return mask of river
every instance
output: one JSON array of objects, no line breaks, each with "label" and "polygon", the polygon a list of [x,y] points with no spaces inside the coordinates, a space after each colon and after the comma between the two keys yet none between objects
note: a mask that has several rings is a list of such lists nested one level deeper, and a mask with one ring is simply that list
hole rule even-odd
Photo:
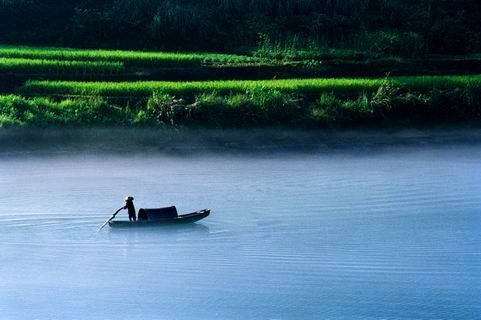
[{"label": "river", "polygon": [[[262,152],[196,152],[195,148],[178,152],[145,150],[132,153],[73,150],[60,147],[44,151],[8,148],[0,154],[0,318],[5,319],[429,319],[480,319],[481,312],[481,141],[462,142],[425,139],[418,143],[396,143],[377,145],[356,144],[333,147],[329,144],[297,151],[262,148]],[[136,208],[175,205],[182,214],[209,207],[212,215],[193,225],[161,227],[141,230],[97,229],[121,204],[125,195],[134,195]],[[128,219],[124,210],[118,219]]]}]

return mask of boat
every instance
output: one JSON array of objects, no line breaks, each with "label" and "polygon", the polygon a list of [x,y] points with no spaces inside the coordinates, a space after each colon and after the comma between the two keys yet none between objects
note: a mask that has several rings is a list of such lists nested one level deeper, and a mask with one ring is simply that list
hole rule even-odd
[{"label": "boat", "polygon": [[138,227],[177,224],[193,223],[207,217],[210,213],[210,209],[204,209],[191,213],[182,215],[178,215],[175,205],[170,207],[151,209],[140,209],[138,215],[137,221],[113,220],[108,222],[109,226],[113,228]]}]

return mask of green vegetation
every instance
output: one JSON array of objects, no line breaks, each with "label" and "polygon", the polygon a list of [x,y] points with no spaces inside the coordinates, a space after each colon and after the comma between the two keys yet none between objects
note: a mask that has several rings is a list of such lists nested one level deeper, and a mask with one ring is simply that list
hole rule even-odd
[{"label": "green vegetation", "polygon": [[10,95],[8,96],[0,96],[0,128],[15,127],[38,127],[61,126],[78,126],[101,125],[120,125],[126,117],[125,111],[115,106],[108,104],[101,99],[67,100],[57,102],[44,98],[25,99],[17,96]]},{"label": "green vegetation", "polygon": [[322,1],[314,0],[106,0],[99,1],[85,0],[68,1],[61,0],[0,0],[0,42],[14,44],[72,46],[86,48],[122,48],[144,50],[231,52],[249,52],[256,48],[260,34],[268,36],[273,41],[291,49],[293,43],[298,50],[322,50],[328,48],[365,50],[403,56],[426,52],[458,54],[477,53],[481,51],[481,4],[479,0],[337,0]]},{"label": "green vegetation", "polygon": [[[281,126],[294,127],[321,127],[326,126],[380,124],[399,120],[428,122],[478,120],[481,113],[479,103],[481,75],[402,76],[385,78],[302,78],[259,80],[223,80],[201,81],[172,81],[126,81],[131,78],[138,79],[136,73],[147,79],[155,74],[155,70],[179,69],[196,72],[207,69],[240,71],[244,66],[268,63],[279,66],[286,64],[295,71],[313,68],[318,71],[328,62],[334,68],[358,65],[372,66],[364,62],[372,59],[383,65],[397,64],[400,59],[356,50],[324,49],[318,51],[314,45],[308,50],[296,49],[296,42],[288,49],[265,38],[265,42],[257,52],[258,57],[217,54],[195,54],[21,47],[0,47],[0,87],[5,94],[18,94],[0,96],[0,127],[97,126],[190,126],[223,127]],[[447,61],[454,63],[456,58],[447,57]],[[79,79],[83,81],[67,81],[59,79]],[[390,39],[390,34],[381,36]],[[116,81],[98,81],[104,79]]]},{"label": "green vegetation", "polygon": [[109,65],[109,63],[131,67],[199,67],[205,64],[225,65],[226,64],[246,64],[260,62],[255,58],[246,56],[210,53],[178,53],[156,52],[127,51],[111,50],[85,50],[65,48],[15,47],[5,46],[0,48],[0,58],[37,59],[33,61],[53,61],[57,61],[60,65],[60,61],[64,61],[69,64],[76,64],[81,65],[81,61],[88,66],[87,62],[93,63],[97,63],[100,68],[103,65]]},{"label": "green vegetation", "polygon": [[[333,61],[353,61],[358,62],[382,58],[388,53],[378,49],[377,42],[365,42],[366,39],[360,39],[359,49],[329,48],[322,46],[317,42],[312,39],[303,37],[298,35],[288,36],[281,40],[272,40],[267,34],[261,34],[259,39],[258,46],[254,53],[258,57],[266,59],[286,61],[300,61],[309,64],[315,64],[320,62]],[[370,43],[373,45],[367,46],[365,43]],[[364,37],[369,34],[363,34]],[[369,39],[371,41],[375,39]]]},{"label": "green vegetation", "polygon": [[93,62],[79,61],[57,60],[24,59],[22,58],[0,58],[0,72],[17,74],[21,73],[32,74],[51,73],[55,74],[70,73],[85,74],[85,73],[101,75],[102,74],[112,74],[120,72],[123,68],[123,64],[119,62]]},{"label": "green vegetation", "polygon": [[[194,95],[214,92],[221,94],[240,92],[262,88],[277,90],[284,92],[310,94],[317,94],[321,92],[334,92],[338,94],[345,94],[356,95],[360,92],[373,92],[382,85],[384,79],[349,79],[345,78],[337,79],[295,79],[248,81],[208,81],[186,82],[79,82],[57,81],[28,81],[18,92],[25,95],[55,95],[59,96],[66,95],[92,96],[129,97],[148,97],[154,92],[178,95]],[[391,79],[394,84],[406,88],[418,90],[446,89],[450,88],[481,85],[481,76],[423,76],[419,77],[399,77]]]},{"label": "green vegetation", "polygon": [[251,89],[262,88],[262,87],[284,91],[295,92],[314,92],[335,90],[339,91],[343,90],[347,92],[352,91],[357,92],[361,90],[374,90],[382,83],[382,79],[292,79],[288,80],[270,80],[248,81],[237,80],[225,81],[168,82],[78,82],[56,81],[28,81],[18,92],[27,95],[69,95],[92,96],[97,95],[119,97],[148,97],[154,92],[165,93],[179,95],[194,95],[203,93],[216,92],[225,94],[231,92],[240,92]]},{"label": "green vegetation", "polygon": [[481,121],[481,86],[469,84],[463,86],[419,91],[399,87],[390,81],[383,81],[374,92],[358,92],[357,97],[347,97],[330,92],[319,93],[315,96],[308,98],[296,92],[288,92],[265,87],[258,87],[239,92],[223,94],[204,92],[186,99],[168,93],[155,93],[146,101],[139,101],[134,104],[120,104],[108,101],[101,97],[76,98],[58,101],[42,97],[26,98],[12,95],[0,97],[0,127],[103,126],[176,126],[228,127],[278,126],[299,127],[322,127],[368,125],[388,125],[409,123],[417,124],[469,121]]},{"label": "green vegetation", "polygon": [[119,125],[240,127],[245,126],[302,126],[312,127],[338,125],[379,124],[401,122],[480,121],[481,61],[481,2],[474,0],[335,0],[325,1],[303,0],[104,0],[100,1],[16,0],[0,2],[0,93],[0,126],[74,126]]},{"label": "green vegetation", "polygon": [[345,49],[321,49],[314,47],[308,50],[295,47],[280,47],[266,38],[265,42],[253,56],[246,56],[209,53],[176,53],[106,50],[84,50],[64,48],[18,47],[0,47],[0,78],[6,74],[12,74],[22,81],[39,79],[46,80],[117,81],[188,81],[234,79],[244,80],[309,78],[330,77],[383,77],[389,73],[398,76],[405,75],[472,74],[481,74],[481,60],[475,54],[463,57],[443,56],[421,59],[407,59],[381,54],[375,54],[364,51]]}]

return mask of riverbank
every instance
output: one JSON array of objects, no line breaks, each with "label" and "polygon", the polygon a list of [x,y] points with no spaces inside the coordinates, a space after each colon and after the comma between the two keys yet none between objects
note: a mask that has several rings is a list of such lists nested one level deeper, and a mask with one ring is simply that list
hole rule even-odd
[{"label": "riverbank", "polygon": [[[164,89],[159,91],[153,86],[142,87],[140,83],[121,83],[104,86],[91,83],[63,83],[57,86],[48,82],[39,82],[25,85],[23,92],[41,96],[28,98],[20,95],[0,96],[0,128],[91,127],[113,126],[120,127],[188,127],[221,128],[248,128],[277,126],[287,128],[321,128],[365,126],[373,127],[470,123],[477,124],[481,119],[481,88],[479,76],[461,76],[457,77],[426,77],[395,79],[367,79],[363,80],[345,79],[321,79],[317,81],[243,82],[208,82],[205,87],[200,83],[172,83],[172,87],[159,83]],[[112,90],[121,90],[128,100],[113,96]],[[53,92],[63,93],[59,96],[47,98]],[[68,93],[84,95],[69,97]],[[142,92],[140,97],[135,90]]]},{"label": "riverbank", "polygon": [[[473,73],[481,69],[481,60],[478,55],[466,56],[425,57],[416,62],[394,57],[336,52],[319,56],[319,60],[286,61],[267,57],[210,53],[181,53],[22,47],[0,46],[0,128],[29,128],[116,127],[235,128],[260,128],[265,127],[300,128],[334,128],[407,126],[476,123],[481,120],[481,75]],[[381,76],[370,77],[356,66],[383,72]],[[331,76],[323,67],[342,72],[340,77]],[[412,76],[392,76],[389,72]],[[399,68],[408,68],[400,73]]]}]

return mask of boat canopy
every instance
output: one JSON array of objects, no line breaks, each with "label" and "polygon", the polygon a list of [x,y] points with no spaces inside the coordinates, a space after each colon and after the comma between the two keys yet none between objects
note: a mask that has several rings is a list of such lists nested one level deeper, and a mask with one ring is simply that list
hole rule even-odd
[{"label": "boat canopy", "polygon": [[174,218],[178,216],[177,210],[175,206],[174,206],[169,207],[152,209],[140,209],[138,215],[139,220],[157,220],[169,218]]}]

